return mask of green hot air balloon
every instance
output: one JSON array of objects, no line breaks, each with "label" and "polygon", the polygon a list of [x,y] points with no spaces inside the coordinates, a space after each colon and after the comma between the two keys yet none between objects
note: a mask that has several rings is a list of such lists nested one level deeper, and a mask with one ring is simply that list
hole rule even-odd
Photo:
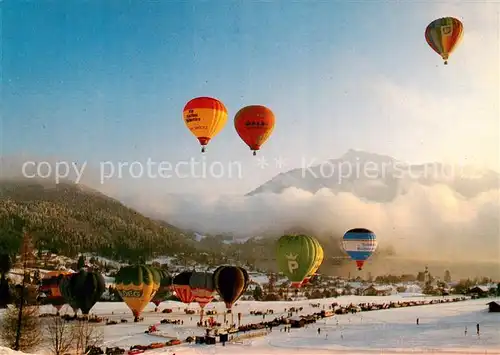
[{"label": "green hot air balloon", "polygon": [[73,310],[76,316],[79,308],[78,302],[73,296],[71,292],[71,279],[76,273],[74,274],[64,275],[60,275],[62,276],[62,280],[59,284],[59,289],[61,294],[64,298],[66,302]]},{"label": "green hot air balloon", "polygon": [[277,247],[277,258],[279,270],[291,281],[292,287],[299,288],[302,282],[305,278],[313,269],[317,260],[318,248],[314,238],[306,235],[284,235],[278,240]]},{"label": "green hot air balloon", "polygon": [[158,290],[153,297],[151,301],[157,307],[159,306],[161,302],[165,301],[166,299],[172,295],[172,284],[173,280],[166,270],[160,269],[158,269],[158,270],[160,274],[160,285]]},{"label": "green hot air balloon", "polygon": [[96,272],[89,272],[83,269],[81,269],[78,273],[72,274],[68,282],[65,286],[67,296],[71,301],[71,306],[81,310],[82,314],[86,316],[105,291],[105,282],[103,276]]}]

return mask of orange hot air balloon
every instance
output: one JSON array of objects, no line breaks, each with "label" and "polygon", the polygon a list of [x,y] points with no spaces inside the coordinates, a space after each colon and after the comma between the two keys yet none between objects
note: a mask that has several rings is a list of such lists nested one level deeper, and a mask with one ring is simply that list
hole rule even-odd
[{"label": "orange hot air balloon", "polygon": [[236,131],[240,137],[249,147],[253,151],[253,155],[256,155],[256,151],[267,141],[273,131],[275,123],[275,117],[272,111],[267,107],[259,105],[250,105],[252,106],[247,106],[239,110],[235,116],[234,121]]},{"label": "orange hot air balloon", "polygon": [[185,106],[183,112],[184,122],[193,135],[198,139],[202,147],[202,152],[205,152],[205,148],[209,141],[219,133],[226,124],[228,115],[227,110],[223,103],[215,98],[207,97],[200,97],[190,100]]}]

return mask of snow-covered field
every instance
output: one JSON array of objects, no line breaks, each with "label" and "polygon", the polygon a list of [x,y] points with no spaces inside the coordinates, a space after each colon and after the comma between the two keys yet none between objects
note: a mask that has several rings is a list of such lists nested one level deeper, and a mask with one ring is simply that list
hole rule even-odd
[{"label": "snow-covered field", "polygon": [[[274,354],[357,354],[371,352],[380,354],[396,352],[400,354],[431,353],[500,354],[500,313],[488,313],[486,303],[499,298],[472,300],[461,302],[372,311],[346,315],[339,315],[321,320],[302,329],[293,329],[289,332],[281,332],[279,328],[274,328],[269,335],[233,343],[212,345],[183,345],[147,351],[146,355],[172,354],[179,355],[212,354],[257,354],[261,355]],[[101,325],[104,331],[105,347],[119,346],[127,348],[132,345],[139,344],[147,345],[153,342],[166,340],[151,335],[143,334],[149,325],[158,323],[163,318],[184,320],[182,325],[160,325],[160,331],[183,340],[188,336],[203,335],[205,331],[195,325],[200,315],[186,315],[183,311],[185,305],[175,302],[164,302],[159,309],[172,308],[174,312],[169,314],[154,313],[154,305],[149,305],[143,313],[145,320],[141,323],[133,323],[131,313],[124,303],[99,303],[94,306],[93,313],[113,320],[128,319],[129,323],[105,326]],[[234,308],[234,321],[237,322],[236,313],[243,312],[242,324],[262,322],[262,316],[253,316],[249,314],[251,310],[274,309],[274,315],[265,316],[267,321],[284,314],[285,308],[296,307],[305,307],[300,314],[309,314],[321,310],[322,306],[336,302],[342,304],[372,302],[378,303],[401,300],[409,300],[413,298],[397,296],[376,297],[345,296],[332,299],[327,299],[291,302],[260,302],[240,301]],[[224,303],[215,303],[207,306],[206,310],[215,309],[222,313],[224,309]],[[9,354],[10,350],[0,347],[0,354]],[[311,308],[311,303],[321,303],[320,308]],[[480,335],[476,335],[476,326],[480,323]],[[52,312],[51,306],[45,306],[43,311]],[[198,309],[197,304],[191,304],[189,308]],[[218,318],[222,323],[223,315],[219,314]],[[316,331],[321,327],[321,335]],[[414,297],[420,301],[423,297]],[[419,317],[419,326],[415,323]],[[229,322],[232,315],[228,315]]]}]

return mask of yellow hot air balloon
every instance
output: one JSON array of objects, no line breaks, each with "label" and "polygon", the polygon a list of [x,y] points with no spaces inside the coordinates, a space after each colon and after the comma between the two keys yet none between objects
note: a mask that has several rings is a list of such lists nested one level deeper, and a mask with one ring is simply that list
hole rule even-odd
[{"label": "yellow hot air balloon", "polygon": [[183,112],[184,121],[187,127],[199,141],[202,147],[202,152],[204,152],[206,146],[212,138],[214,138],[224,127],[227,121],[228,115],[227,110],[223,103],[215,98],[207,97],[199,97],[191,100],[185,105]]},{"label": "yellow hot air balloon", "polygon": [[310,272],[306,277],[302,283],[302,285],[304,285],[308,283],[311,278],[317,271],[321,265],[323,261],[324,257],[324,251],[321,245],[317,239],[313,237],[312,238],[314,239],[314,243],[316,244],[317,251],[316,255],[315,262]]},{"label": "yellow hot air balloon", "polygon": [[134,316],[134,321],[137,321],[141,313],[146,306],[152,299],[160,286],[160,274],[155,268],[145,265],[133,265],[123,267],[119,270],[115,278],[116,289],[124,301],[131,310]]}]

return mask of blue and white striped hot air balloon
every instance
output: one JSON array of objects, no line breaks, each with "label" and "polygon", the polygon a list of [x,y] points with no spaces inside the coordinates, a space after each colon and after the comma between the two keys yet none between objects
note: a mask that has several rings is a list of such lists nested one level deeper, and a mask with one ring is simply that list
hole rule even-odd
[{"label": "blue and white striped hot air balloon", "polygon": [[358,270],[362,270],[363,264],[372,254],[376,250],[377,246],[376,235],[371,231],[367,229],[361,228],[356,228],[348,231],[344,234],[342,244],[343,248],[346,252],[356,263]]}]

